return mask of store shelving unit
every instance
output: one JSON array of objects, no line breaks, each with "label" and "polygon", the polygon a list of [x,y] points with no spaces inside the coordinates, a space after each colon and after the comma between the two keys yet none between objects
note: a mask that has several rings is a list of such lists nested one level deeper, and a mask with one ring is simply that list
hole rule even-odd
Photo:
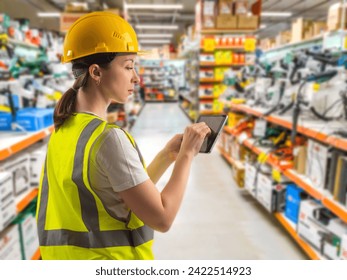
[{"label": "store shelving unit", "polygon": [[[249,61],[253,61],[256,42],[255,37],[251,34],[255,32],[248,30],[244,34],[242,30],[208,29],[203,29],[201,32],[201,36],[199,58],[199,84],[199,113],[204,114],[219,113],[223,112],[223,105],[219,98],[224,90],[222,89],[224,77],[224,72],[229,69],[238,70],[245,66],[249,65]],[[209,61],[201,60],[204,56],[215,60]],[[217,58],[219,55],[228,57],[226,59]],[[209,95],[205,95],[206,89],[209,91]],[[213,109],[206,108],[204,106],[211,107]],[[209,77],[204,76],[209,74]]]},{"label": "store shelving unit", "polygon": [[[300,174],[292,168],[286,168],[277,159],[270,156],[267,156],[264,163],[268,164],[275,170],[290,180],[312,197],[320,202],[328,209],[344,222],[347,223],[347,207],[338,202],[333,199],[332,195],[325,190],[315,188],[311,180],[304,175]],[[325,129],[331,125],[324,124],[319,127],[317,123],[315,127],[309,120],[303,121],[299,121],[298,132],[308,137],[313,138],[328,145],[347,151],[347,140],[334,136],[329,136],[328,131],[322,132]],[[288,129],[292,129],[292,123],[287,117],[277,116],[263,116],[264,109],[251,107],[239,104],[232,104],[231,109],[235,112],[241,112],[257,118],[263,118],[268,122]],[[299,237],[296,231],[295,225],[284,216],[283,213],[275,213],[275,216],[294,239],[302,248],[311,259],[324,259],[312,246]],[[255,139],[247,137],[244,137],[240,134],[235,134],[234,130],[229,127],[225,127],[224,132],[234,137],[243,145],[255,154],[259,156],[268,154],[268,150],[255,144]],[[221,147],[218,148],[223,158],[225,158],[232,166],[235,164],[235,160]],[[340,123],[340,126],[345,127],[346,123]]]}]

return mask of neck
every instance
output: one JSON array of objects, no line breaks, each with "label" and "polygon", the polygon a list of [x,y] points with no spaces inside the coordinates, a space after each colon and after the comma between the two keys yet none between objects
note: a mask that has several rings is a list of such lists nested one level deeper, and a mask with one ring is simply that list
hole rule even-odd
[{"label": "neck", "polygon": [[92,86],[88,86],[86,90],[85,88],[84,90],[80,88],[77,94],[76,112],[89,112],[93,113],[102,118],[107,121],[107,109],[110,103],[110,99],[109,101],[101,92],[99,88],[100,87]]}]

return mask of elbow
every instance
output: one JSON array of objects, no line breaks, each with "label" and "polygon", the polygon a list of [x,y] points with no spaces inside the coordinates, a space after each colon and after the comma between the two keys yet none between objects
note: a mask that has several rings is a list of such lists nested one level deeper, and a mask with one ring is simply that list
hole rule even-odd
[{"label": "elbow", "polygon": [[166,220],[162,221],[155,226],[154,229],[159,232],[164,233],[168,232],[170,229],[172,225],[172,222],[168,221],[164,221]]}]

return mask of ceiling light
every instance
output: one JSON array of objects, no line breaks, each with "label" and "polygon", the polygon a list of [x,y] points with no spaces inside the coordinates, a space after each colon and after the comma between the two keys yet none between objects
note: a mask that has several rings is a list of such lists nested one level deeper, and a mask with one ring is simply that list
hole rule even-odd
[{"label": "ceiling light", "polygon": [[288,12],[261,12],[261,16],[268,17],[288,17],[292,15],[292,13]]},{"label": "ceiling light", "polygon": [[141,45],[142,44],[164,44],[172,42],[169,40],[165,40],[165,39],[163,40],[141,40],[139,41]]},{"label": "ceiling light", "polygon": [[160,29],[164,30],[162,29],[174,30],[178,29],[178,25],[143,25],[137,24],[139,25],[135,25],[135,28],[140,29]]},{"label": "ceiling light", "polygon": [[124,8],[127,9],[160,9],[164,10],[165,9],[172,10],[183,9],[183,5],[181,4],[143,4],[130,4],[124,3]]},{"label": "ceiling light", "polygon": [[137,34],[137,37],[140,38],[172,38],[173,36],[173,34],[163,34],[158,33],[154,34]]},{"label": "ceiling light", "polygon": [[261,24],[260,27],[260,29],[263,29],[267,27],[267,25],[263,24]]},{"label": "ceiling light", "polygon": [[38,17],[60,17],[61,15],[61,13],[57,12],[39,12],[37,13]]}]

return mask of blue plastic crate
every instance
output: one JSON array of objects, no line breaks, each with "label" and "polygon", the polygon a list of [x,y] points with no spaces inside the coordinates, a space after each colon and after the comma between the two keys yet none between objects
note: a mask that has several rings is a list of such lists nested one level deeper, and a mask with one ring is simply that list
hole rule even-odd
[{"label": "blue plastic crate", "polygon": [[0,112],[0,131],[8,131],[12,129],[11,126],[11,125],[13,118],[11,113],[5,112]]},{"label": "blue plastic crate", "polygon": [[22,109],[17,112],[16,121],[17,124],[26,131],[35,131],[40,130],[53,124],[53,115],[54,109],[52,108],[45,109],[37,108],[24,108],[26,109]]},{"label": "blue plastic crate", "polygon": [[302,198],[301,194],[305,191],[298,187],[294,184],[289,184],[288,186],[287,184],[286,194],[285,211],[285,215],[287,218],[295,223],[299,222],[298,221],[299,210],[300,202]]}]

